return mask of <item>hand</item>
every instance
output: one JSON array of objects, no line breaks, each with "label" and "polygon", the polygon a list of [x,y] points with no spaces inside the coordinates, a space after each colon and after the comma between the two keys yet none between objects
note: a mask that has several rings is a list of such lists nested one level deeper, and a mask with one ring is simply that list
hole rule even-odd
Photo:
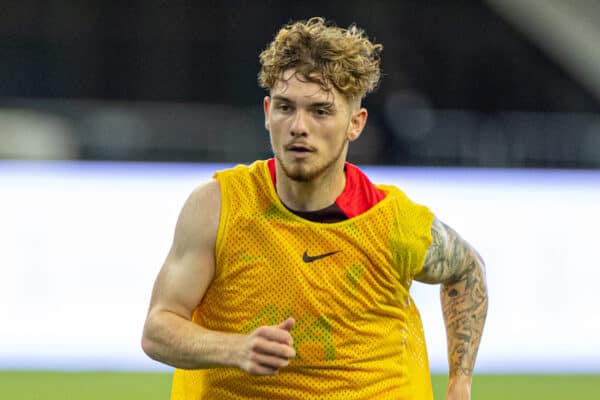
[{"label": "hand", "polygon": [[258,328],[246,337],[242,345],[241,360],[239,364],[241,369],[255,375],[273,375],[277,374],[278,370],[288,365],[290,359],[295,357],[296,353],[293,346],[293,341],[290,331],[296,321],[291,317],[275,326],[262,326]]},{"label": "hand", "polygon": [[471,376],[458,376],[449,380],[447,393],[446,400],[471,400]]}]

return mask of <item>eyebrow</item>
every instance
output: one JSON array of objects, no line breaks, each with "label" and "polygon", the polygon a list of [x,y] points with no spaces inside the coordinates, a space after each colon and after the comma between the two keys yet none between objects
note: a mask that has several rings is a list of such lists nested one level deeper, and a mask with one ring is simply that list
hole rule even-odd
[{"label": "eyebrow", "polygon": [[[333,102],[329,101],[321,101],[323,102],[318,102],[310,103],[309,105],[314,108],[319,107],[334,108],[335,106]],[[275,96],[271,96],[272,100],[277,101],[289,103],[293,103],[295,102],[285,96],[277,95],[273,95]]]}]

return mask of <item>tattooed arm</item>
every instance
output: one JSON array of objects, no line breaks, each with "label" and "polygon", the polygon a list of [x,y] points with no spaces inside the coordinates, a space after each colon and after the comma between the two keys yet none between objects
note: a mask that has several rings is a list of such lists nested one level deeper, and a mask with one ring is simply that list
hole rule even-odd
[{"label": "tattooed arm", "polygon": [[453,230],[436,218],[431,229],[433,241],[427,254],[424,268],[414,279],[427,283],[441,283],[441,300],[446,329],[448,348],[449,376],[447,399],[470,399],[471,379],[477,353],[487,313],[488,298],[485,277],[484,263],[476,251]]}]

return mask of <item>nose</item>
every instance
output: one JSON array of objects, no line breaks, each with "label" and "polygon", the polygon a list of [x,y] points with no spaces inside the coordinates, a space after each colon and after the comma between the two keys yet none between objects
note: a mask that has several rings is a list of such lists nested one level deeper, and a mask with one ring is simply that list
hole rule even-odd
[{"label": "nose", "polygon": [[307,123],[306,119],[307,117],[306,113],[302,110],[297,110],[294,116],[290,129],[290,133],[292,137],[301,136],[305,136],[308,134]]}]

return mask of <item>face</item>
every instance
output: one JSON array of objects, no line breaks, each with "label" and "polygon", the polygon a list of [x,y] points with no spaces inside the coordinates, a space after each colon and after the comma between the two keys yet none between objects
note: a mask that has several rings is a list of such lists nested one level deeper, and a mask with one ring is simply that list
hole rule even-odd
[{"label": "face", "polygon": [[357,103],[351,102],[333,87],[331,91],[324,91],[318,84],[306,81],[296,75],[294,70],[288,70],[283,74],[283,78],[271,89],[271,93],[264,100],[265,124],[270,133],[271,144],[278,165],[287,177],[295,181],[307,182],[327,173],[342,171],[346,158],[348,143],[358,138],[366,122],[368,112]]}]

